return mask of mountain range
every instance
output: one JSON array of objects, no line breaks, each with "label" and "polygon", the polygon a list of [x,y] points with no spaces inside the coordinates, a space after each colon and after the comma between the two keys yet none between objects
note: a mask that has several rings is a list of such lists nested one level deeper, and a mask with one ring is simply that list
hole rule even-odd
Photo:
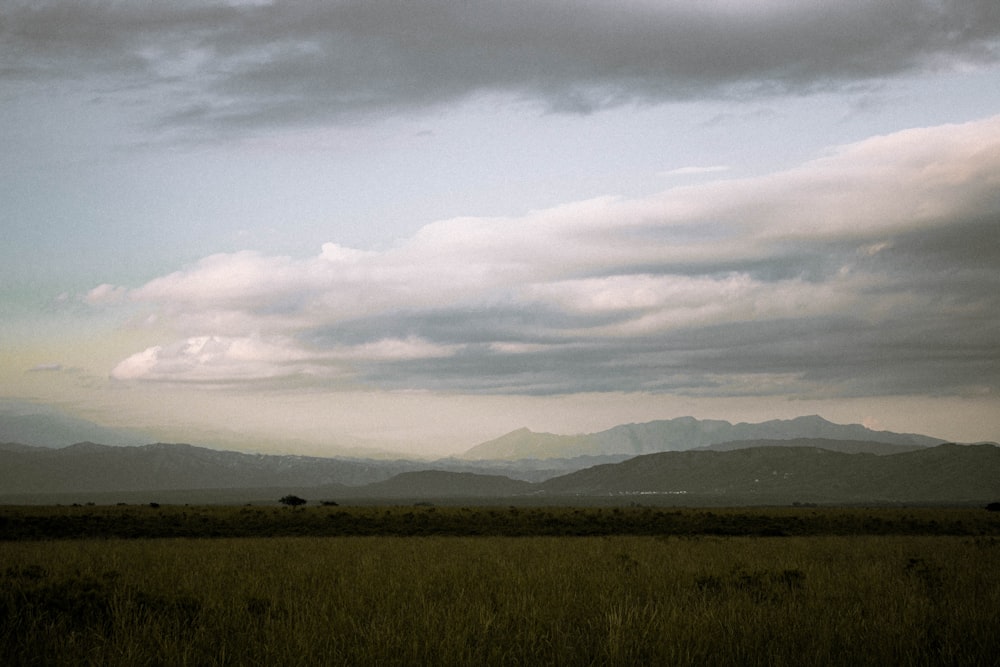
[{"label": "mountain range", "polygon": [[732,423],[721,420],[700,420],[688,417],[617,426],[597,433],[577,435],[561,435],[533,432],[525,428],[473,447],[464,454],[464,458],[473,459],[513,460],[532,458],[555,458],[585,455],[635,455],[667,451],[681,451],[723,443],[749,440],[805,438],[821,438],[831,440],[873,441],[881,443],[917,447],[944,444],[944,440],[922,435],[875,431],[859,424],[843,425],[832,423],[815,414],[788,420],[774,420],[761,423]]},{"label": "mountain range", "polygon": [[111,446],[85,442],[58,449],[13,443],[0,444],[0,502],[272,502],[288,492],[314,500],[335,499],[347,501],[461,499],[481,503],[507,500],[575,503],[581,498],[641,497],[643,502],[725,504],[809,502],[980,502],[1000,498],[1000,448],[990,445],[953,445],[928,436],[873,431],[859,425],[840,425],[812,416],[754,424],[685,418],[619,426],[599,433],[573,436],[534,433],[524,428],[470,449],[464,455],[435,461],[377,460],[253,454],[177,444]]}]

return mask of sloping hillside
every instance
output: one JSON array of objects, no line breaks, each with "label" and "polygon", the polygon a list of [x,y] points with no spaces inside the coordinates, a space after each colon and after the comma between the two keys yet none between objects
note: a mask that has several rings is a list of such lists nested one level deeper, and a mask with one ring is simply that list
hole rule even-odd
[{"label": "sloping hillside", "polygon": [[850,454],[865,453],[880,455],[888,455],[926,449],[923,445],[911,445],[861,440],[838,440],[826,438],[793,438],[791,439],[768,439],[731,441],[706,446],[698,448],[693,451],[730,451],[741,449],[767,447],[794,447],[817,448]]},{"label": "sloping hillside", "polygon": [[0,495],[85,492],[244,488],[288,486],[312,486],[324,484],[362,484],[387,478],[411,467],[386,463],[360,462],[314,457],[262,455],[208,449],[180,444],[156,444],[134,447],[118,447],[87,443],[80,443],[60,449],[15,446],[0,449]]},{"label": "sloping hillside", "polygon": [[640,456],[618,464],[597,466],[549,480],[538,486],[547,494],[592,496],[603,495],[693,495],[750,500],[793,502],[926,502],[979,501],[1000,497],[1000,448],[990,445],[947,445],[884,456],[866,453],[850,454],[815,448],[791,447],[761,447],[720,452],[708,451],[670,452]]},{"label": "sloping hillside", "polygon": [[427,470],[402,473],[384,481],[349,490],[348,495],[375,498],[433,498],[456,497],[478,498],[489,497],[497,498],[520,495],[533,492],[535,485],[531,483],[512,479],[506,476],[453,472],[435,470]]}]

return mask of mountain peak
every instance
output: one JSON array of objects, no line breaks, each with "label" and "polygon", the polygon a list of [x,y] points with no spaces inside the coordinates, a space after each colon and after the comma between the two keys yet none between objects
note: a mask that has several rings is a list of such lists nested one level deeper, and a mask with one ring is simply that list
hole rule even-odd
[{"label": "mountain peak", "polygon": [[580,436],[567,436],[535,432],[523,427],[492,440],[478,445],[466,451],[463,458],[504,460],[556,458],[560,455],[554,453],[571,446]]},{"label": "mountain peak", "polygon": [[113,449],[112,446],[96,443],[89,441],[83,441],[61,448],[61,451],[66,452],[78,453],[107,451]]},{"label": "mountain peak", "polygon": [[794,418],[788,421],[795,423],[822,424],[831,424],[833,423],[817,414],[813,414],[811,415],[807,415]]}]

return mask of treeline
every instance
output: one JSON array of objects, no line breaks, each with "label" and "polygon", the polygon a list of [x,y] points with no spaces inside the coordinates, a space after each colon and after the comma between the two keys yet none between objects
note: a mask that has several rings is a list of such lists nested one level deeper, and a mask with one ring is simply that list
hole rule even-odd
[{"label": "treeline", "polygon": [[195,538],[308,536],[312,537],[341,536],[693,536],[697,535],[770,537],[838,535],[930,535],[985,536],[1000,535],[1000,514],[980,508],[824,508],[819,507],[703,509],[631,507],[519,507],[339,506],[296,507],[162,506],[153,503],[143,506],[124,506],[0,507],[0,541],[99,538]]}]

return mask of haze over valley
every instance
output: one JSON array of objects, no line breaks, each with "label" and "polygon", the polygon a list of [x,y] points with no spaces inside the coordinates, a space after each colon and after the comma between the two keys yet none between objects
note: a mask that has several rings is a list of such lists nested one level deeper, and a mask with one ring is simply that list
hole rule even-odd
[{"label": "haze over valley", "polygon": [[114,446],[85,442],[57,448],[12,443],[0,444],[0,502],[270,502],[292,491],[318,501],[499,502],[556,503],[640,500],[661,504],[878,503],[976,503],[1000,496],[1000,448],[994,444],[952,445],[928,436],[876,431],[857,425],[839,425],[811,416],[756,424],[685,418],[619,426],[600,433],[572,436],[533,433],[524,428],[469,449],[461,456],[431,461],[263,455],[164,443],[135,446]]}]

